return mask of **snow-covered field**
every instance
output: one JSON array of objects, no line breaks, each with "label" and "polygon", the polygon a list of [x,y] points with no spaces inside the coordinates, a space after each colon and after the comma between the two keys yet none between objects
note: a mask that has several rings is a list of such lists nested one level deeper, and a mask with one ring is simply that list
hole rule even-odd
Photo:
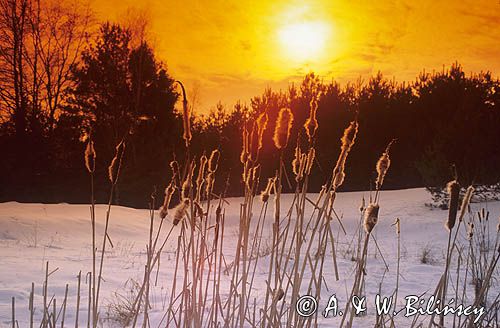
[{"label": "snow-covered field", "polygon": [[[12,296],[16,302],[16,316],[20,327],[28,327],[29,312],[28,307],[31,283],[35,283],[35,296],[36,316],[40,317],[45,264],[49,261],[49,271],[58,269],[49,276],[49,298],[56,295],[58,307],[63,301],[66,284],[70,284],[66,314],[66,326],[74,327],[76,302],[77,274],[82,271],[80,318],[80,325],[86,327],[88,285],[85,278],[86,273],[91,270],[91,230],[88,205],[45,204],[23,204],[10,202],[0,204],[0,327],[10,327]],[[366,281],[366,291],[369,314],[355,319],[354,327],[374,327],[374,308],[372,304],[379,289],[383,295],[390,295],[395,288],[397,255],[397,238],[393,224],[396,218],[401,218],[401,272],[399,295],[400,307],[404,307],[404,296],[409,295],[432,294],[443,271],[448,234],[443,225],[448,212],[425,207],[425,203],[430,202],[430,197],[423,188],[410,190],[385,191],[381,193],[379,222],[373,231],[384,258],[377,251],[374,243],[370,241]],[[143,281],[146,246],[149,239],[149,211],[113,206],[111,214],[109,233],[114,246],[106,253],[103,277],[101,311],[105,312],[106,306],[115,299],[114,293],[126,294],[131,280]],[[368,192],[339,193],[334,208],[341,218],[348,235],[342,233],[336,220],[334,224],[337,241],[337,251],[340,280],[336,281],[331,261],[325,261],[324,278],[325,286],[319,301],[318,313],[323,310],[330,295],[335,294],[343,309],[351,289],[355,266],[351,258],[354,246],[350,244],[357,228],[360,216],[359,209],[362,197],[368,198]],[[164,312],[172,281],[175,259],[176,238],[171,238],[163,256],[157,285],[151,289],[151,326],[156,328]],[[241,199],[231,198],[226,208],[224,251],[227,261],[233,256],[236,243]],[[500,202],[472,204],[473,211],[483,207],[490,212],[490,236],[494,243],[500,208]],[[253,295],[264,296],[268,265],[267,258],[258,263]],[[97,205],[97,232],[101,243],[106,205]],[[319,315],[320,326],[335,327],[341,318],[324,318]],[[500,293],[497,269],[490,297]],[[408,326],[412,319],[402,315],[396,317],[400,327]],[[282,207],[287,209],[293,195],[284,195]],[[429,263],[423,264],[421,260],[424,251],[428,252]],[[465,243],[465,236],[461,233],[458,240]],[[326,256],[332,256],[330,247]],[[390,269],[386,273],[385,261]],[[472,293],[466,303],[471,302]],[[108,321],[103,326],[111,326]]]}]

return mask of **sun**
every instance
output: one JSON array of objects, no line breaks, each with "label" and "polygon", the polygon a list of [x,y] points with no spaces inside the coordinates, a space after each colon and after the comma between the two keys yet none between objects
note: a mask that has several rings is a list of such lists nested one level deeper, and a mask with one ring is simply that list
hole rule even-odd
[{"label": "sun", "polygon": [[284,53],[289,59],[300,62],[310,62],[319,60],[324,54],[327,43],[331,33],[331,26],[325,22],[319,21],[308,21],[288,24],[281,27],[278,31],[278,38]]}]

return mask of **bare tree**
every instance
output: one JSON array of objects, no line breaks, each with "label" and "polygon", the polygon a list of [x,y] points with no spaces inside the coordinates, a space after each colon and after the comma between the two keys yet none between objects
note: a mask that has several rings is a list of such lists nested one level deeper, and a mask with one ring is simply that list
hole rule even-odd
[{"label": "bare tree", "polygon": [[2,112],[2,118],[9,117],[13,121],[16,134],[21,137],[26,133],[28,126],[28,115],[40,122],[49,133],[53,130],[58,110],[61,104],[63,91],[69,86],[71,70],[76,64],[91,27],[91,12],[88,5],[70,1],[40,0],[0,0],[0,108]]},{"label": "bare tree", "polygon": [[27,123],[27,109],[28,103],[27,99],[26,74],[26,64],[24,60],[24,48],[26,37],[29,4],[28,0],[0,0],[0,109],[2,112],[2,116],[7,115],[11,117],[14,124],[15,131],[18,138],[23,139],[26,133]]},{"label": "bare tree", "polygon": [[[91,12],[88,4],[81,4],[77,2],[53,1],[48,1],[40,5],[41,0],[34,0],[37,4],[38,8],[43,7],[42,11],[38,10],[37,14],[32,17],[33,33],[33,45],[34,53],[31,57],[39,59],[41,68],[41,86],[43,90],[41,101],[47,116],[47,126],[50,132],[54,127],[55,120],[61,100],[62,93],[70,82],[69,78],[71,70],[77,62],[83,45],[87,40],[91,26]],[[36,65],[33,70],[36,76]]]}]

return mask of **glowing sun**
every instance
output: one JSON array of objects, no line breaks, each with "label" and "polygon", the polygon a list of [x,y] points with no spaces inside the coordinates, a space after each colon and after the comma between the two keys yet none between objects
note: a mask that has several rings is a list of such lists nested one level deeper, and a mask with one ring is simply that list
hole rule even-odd
[{"label": "glowing sun", "polygon": [[302,62],[305,61],[314,61],[319,59],[324,53],[330,34],[330,27],[327,23],[319,21],[315,21],[311,22],[304,22],[288,24],[281,27],[278,31],[278,37],[282,47],[283,51],[289,59]]}]

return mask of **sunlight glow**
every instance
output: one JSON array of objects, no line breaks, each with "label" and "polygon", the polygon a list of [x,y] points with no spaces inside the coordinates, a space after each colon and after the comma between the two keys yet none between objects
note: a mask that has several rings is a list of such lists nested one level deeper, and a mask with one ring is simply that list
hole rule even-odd
[{"label": "sunlight glow", "polygon": [[324,53],[326,45],[331,33],[331,28],[327,23],[319,21],[313,22],[304,22],[289,24],[282,27],[278,32],[279,39],[285,54],[289,59],[300,62],[314,61],[319,59]]}]

